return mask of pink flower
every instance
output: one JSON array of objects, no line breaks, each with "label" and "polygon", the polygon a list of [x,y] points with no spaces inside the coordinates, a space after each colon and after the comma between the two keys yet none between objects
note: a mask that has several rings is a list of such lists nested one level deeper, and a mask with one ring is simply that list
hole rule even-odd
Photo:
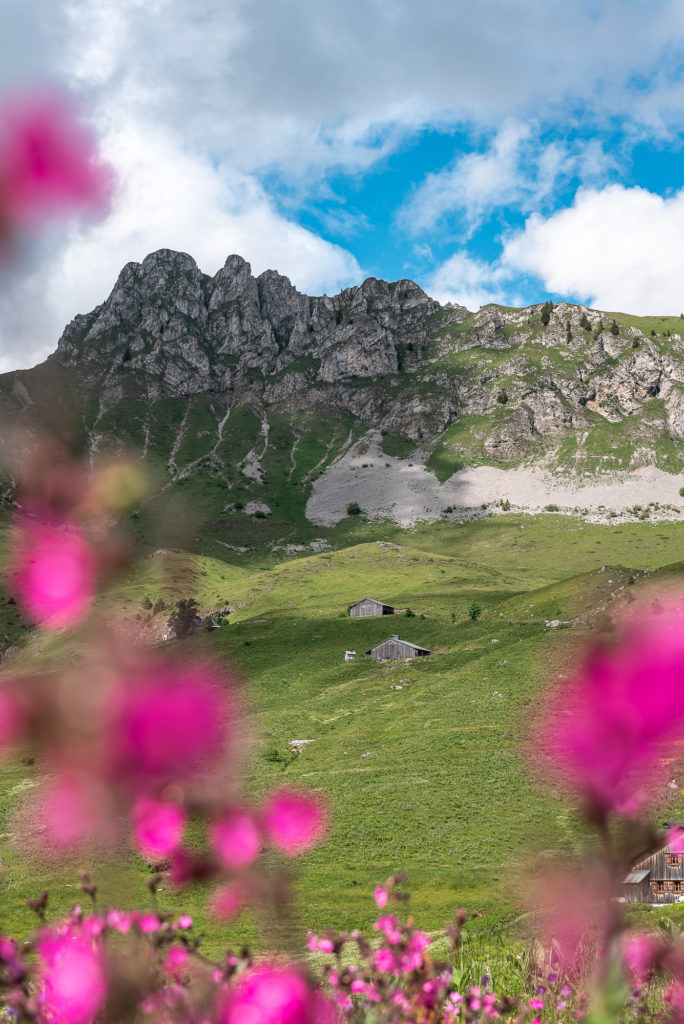
[{"label": "pink flower", "polygon": [[180,945],[174,944],[169,947],[166,958],[164,962],[164,969],[177,981],[181,981],[182,968],[187,964],[190,955],[186,948]]},{"label": "pink flower", "polygon": [[246,901],[246,893],[242,886],[234,884],[226,884],[215,888],[210,901],[210,911],[216,917],[226,922],[232,920],[242,909]]},{"label": "pink flower", "polygon": [[39,1000],[41,1007],[40,1020],[57,1023],[67,1021],[71,1024],[89,1024],[100,1010],[104,1002],[107,984],[105,958],[102,948],[96,941],[83,935],[75,928],[44,933],[36,946],[42,962],[39,977]]},{"label": "pink flower", "polygon": [[387,904],[389,897],[388,891],[383,887],[378,886],[374,890],[374,898],[377,905],[382,910]]},{"label": "pink flower", "polygon": [[150,934],[159,930],[160,926],[159,918],[155,914],[150,913],[139,916],[137,923],[141,932],[145,934]]},{"label": "pink flower", "polygon": [[285,788],[271,792],[264,809],[264,823],[265,829],[272,843],[287,856],[292,857],[304,852],[321,841],[326,831],[326,815],[323,807],[319,801],[309,793]]},{"label": "pink flower", "polygon": [[374,959],[375,964],[378,970],[385,972],[393,971],[395,966],[395,959],[392,951],[383,947],[379,949],[375,952]]},{"label": "pink flower", "polygon": [[95,835],[111,839],[113,828],[107,802],[107,794],[95,784],[74,773],[64,773],[41,787],[35,796],[37,814],[42,824],[41,843],[48,848],[64,850],[79,846]]},{"label": "pink flower", "polygon": [[684,621],[681,614],[670,611],[655,620],[629,623],[615,647],[596,649],[589,653],[576,684],[558,697],[562,704],[557,720],[548,723],[546,736],[542,740],[561,780],[567,780],[600,817],[612,810],[632,815],[644,801],[648,789],[663,773],[663,761],[679,737],[684,719],[684,703],[679,699],[684,685]]},{"label": "pink flower", "polygon": [[625,963],[630,969],[635,979],[641,981],[647,978],[653,967],[658,954],[662,948],[662,944],[657,942],[651,935],[643,933],[625,938],[622,943],[622,952]]},{"label": "pink flower", "polygon": [[236,869],[246,867],[255,860],[261,849],[261,836],[258,828],[251,815],[234,808],[210,826],[209,833],[210,842],[222,862],[229,868]]},{"label": "pink flower", "polygon": [[0,199],[5,220],[11,224],[32,222],[47,215],[85,208],[98,209],[105,205],[111,193],[111,172],[99,163],[93,143],[76,119],[74,112],[65,100],[45,93],[13,98],[0,114]]},{"label": "pink flower", "polygon": [[332,1004],[310,989],[304,977],[297,969],[278,966],[261,965],[247,970],[229,992],[219,1017],[220,1024],[332,1024],[337,1019]]},{"label": "pink flower", "polygon": [[113,775],[139,791],[165,785],[173,781],[188,782],[215,770],[227,747],[231,714],[224,680],[219,683],[211,667],[201,662],[187,663],[164,659],[143,665],[122,681],[113,701],[109,741],[109,756]]},{"label": "pink flower", "polygon": [[144,796],[136,804],[132,812],[136,842],[143,856],[152,860],[165,858],[178,848],[186,821],[185,811],[176,804],[158,802]]},{"label": "pink flower", "polygon": [[94,593],[96,561],[94,552],[76,529],[64,529],[37,523],[22,522],[15,534],[15,549],[10,558],[10,586],[16,594],[28,615],[45,629],[58,629],[76,624],[86,615],[92,603]]}]

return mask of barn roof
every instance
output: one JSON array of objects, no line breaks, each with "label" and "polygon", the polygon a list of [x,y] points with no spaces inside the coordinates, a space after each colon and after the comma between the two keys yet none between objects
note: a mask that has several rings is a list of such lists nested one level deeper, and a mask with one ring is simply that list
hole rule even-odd
[{"label": "barn roof", "polygon": [[378,647],[387,642],[394,642],[399,643],[416,650],[424,651],[429,654],[429,650],[412,642],[400,639],[397,634],[384,639],[369,650],[364,653],[369,654]]},{"label": "barn roof", "polygon": [[350,607],[353,607],[365,601],[372,601],[377,604],[384,605],[389,607],[393,607],[387,602],[383,601],[370,597],[364,597],[364,598],[354,602],[352,604]]},{"label": "barn roof", "polygon": [[632,870],[623,880],[623,884],[636,884],[642,882],[651,873],[649,869],[643,869],[639,870]]}]

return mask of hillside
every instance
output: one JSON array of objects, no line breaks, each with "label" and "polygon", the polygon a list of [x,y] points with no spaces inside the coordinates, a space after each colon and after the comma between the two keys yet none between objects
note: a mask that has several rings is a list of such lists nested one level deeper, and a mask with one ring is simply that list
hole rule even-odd
[{"label": "hillside", "polygon": [[[598,519],[677,518],[684,507],[679,475],[684,467],[684,323],[679,316],[640,318],[559,303],[513,309],[490,305],[476,313],[434,301],[411,281],[387,282],[370,279],[335,296],[307,297],[274,270],[253,278],[248,263],[233,255],[213,278],[206,277],[187,254],[161,250],[123,269],[107,302],[68,324],[53,356],[39,367],[0,376],[0,415],[13,425],[42,426],[90,454],[128,446],[139,452],[153,477],[153,494],[133,520],[139,536],[157,545],[186,548],[235,562],[248,561],[253,551],[296,554],[311,544],[338,546],[365,535],[346,513],[355,500],[367,515],[406,524],[443,517],[458,519],[507,506],[539,511],[553,505]],[[3,444],[18,443],[6,431]]]},{"label": "hillside", "polygon": [[[302,927],[369,925],[374,910],[369,891],[395,869],[407,868],[423,926],[438,931],[458,904],[484,912],[487,930],[516,912],[516,866],[532,850],[563,850],[576,841],[573,812],[561,795],[539,789],[530,776],[526,759],[531,718],[546,684],[572,672],[578,644],[596,627],[596,614],[624,604],[627,592],[643,600],[646,615],[655,594],[677,591],[683,584],[684,525],[639,523],[615,530],[556,516],[503,516],[455,527],[445,523],[421,526],[392,540],[374,541],[289,561],[268,569],[236,569],[216,560],[179,553],[152,558],[111,595],[133,615],[145,616],[141,601],[193,592],[207,611],[228,597],[231,625],[187,643],[217,649],[245,680],[257,738],[250,774],[255,794],[282,780],[320,789],[333,811],[329,841],[305,858],[297,874]],[[6,913],[17,926],[29,926],[24,900],[49,884],[54,909],[70,905],[80,860],[62,865],[37,863],[21,810],[23,797],[42,765],[5,764],[0,777],[1,853]],[[361,653],[392,632],[430,648],[432,656],[413,662],[373,663]],[[347,605],[368,592],[416,615],[350,620]],[[147,868],[130,855],[113,879],[118,899],[139,899]],[[210,949],[219,939],[204,910],[205,892],[200,886],[182,900],[206,931]],[[47,652],[31,641],[5,669],[26,672]],[[255,922],[242,917],[230,931],[231,942],[255,939]],[[684,813],[679,791],[667,791],[657,812],[677,816]],[[469,620],[466,609],[474,597],[484,610],[478,622]],[[174,892],[161,894],[164,905],[177,906]],[[359,652],[354,663],[342,660],[348,647]],[[296,755],[291,740],[312,740]],[[87,860],[97,877],[101,853]]]}]

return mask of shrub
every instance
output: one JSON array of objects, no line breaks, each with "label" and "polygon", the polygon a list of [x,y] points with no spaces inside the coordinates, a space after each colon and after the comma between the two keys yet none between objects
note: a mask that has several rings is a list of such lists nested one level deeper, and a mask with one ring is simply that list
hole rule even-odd
[{"label": "shrub", "polygon": [[555,504],[550,503],[545,506],[545,510],[548,512],[558,512],[560,507]]},{"label": "shrub", "polygon": [[586,312],[583,312],[580,318],[579,324],[584,330],[589,331],[591,330],[591,325],[589,320],[587,316],[586,317]]},{"label": "shrub", "polygon": [[638,338],[634,338],[632,342],[632,348],[635,349],[640,347],[640,342]]},{"label": "shrub", "polygon": [[482,609],[480,605],[473,599],[467,609],[467,614],[472,621],[476,621],[480,617]]},{"label": "shrub", "polygon": [[501,507],[503,511],[509,511],[511,507],[511,502],[507,499],[505,499],[501,501]]},{"label": "shrub", "polygon": [[348,516],[357,516],[361,514],[362,510],[358,502],[352,502],[347,505],[346,510]]},{"label": "shrub", "polygon": [[615,336],[619,336],[619,326],[614,318],[611,323],[610,330],[611,334]]},{"label": "shrub", "polygon": [[680,487],[679,491],[679,495],[682,497],[684,497],[684,487]]},{"label": "shrub", "polygon": [[148,610],[152,609],[153,605],[150,599],[147,595],[143,600],[141,604],[143,609]]},{"label": "shrub", "polygon": [[497,396],[497,403],[504,405],[508,402],[508,396],[506,391],[502,389]]},{"label": "shrub", "polygon": [[406,617],[415,617],[415,613],[410,607],[406,609],[405,614]]},{"label": "shrub", "polygon": [[157,614],[165,610],[166,610],[166,604],[163,598],[159,597],[156,601],[153,606],[153,614]]},{"label": "shrub", "polygon": [[264,519],[267,517],[267,513],[261,509],[256,509],[253,513],[253,518]]}]

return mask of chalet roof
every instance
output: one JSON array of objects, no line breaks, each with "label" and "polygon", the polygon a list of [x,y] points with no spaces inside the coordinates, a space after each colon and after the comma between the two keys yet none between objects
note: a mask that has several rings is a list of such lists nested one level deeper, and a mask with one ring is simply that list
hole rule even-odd
[{"label": "chalet roof", "polygon": [[394,642],[402,644],[415,650],[424,651],[429,654],[429,650],[412,642],[400,639],[398,635],[394,635],[386,638],[364,653],[369,654],[378,647],[387,642]]},{"label": "chalet roof", "polygon": [[388,607],[393,607],[387,602],[383,601],[370,597],[365,597],[352,603],[351,608],[365,601],[371,601],[377,604],[384,605]]},{"label": "chalet roof", "polygon": [[643,869],[639,870],[632,870],[623,880],[623,884],[636,884],[642,882],[651,873],[649,869]]}]

